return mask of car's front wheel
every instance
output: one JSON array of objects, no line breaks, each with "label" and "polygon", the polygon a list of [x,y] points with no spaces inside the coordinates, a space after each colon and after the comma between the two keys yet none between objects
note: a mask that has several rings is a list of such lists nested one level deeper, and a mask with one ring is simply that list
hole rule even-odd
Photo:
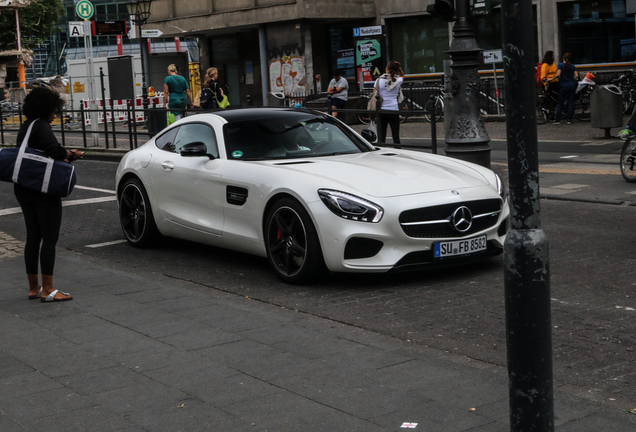
[{"label": "car's front wheel", "polygon": [[276,202],[268,212],[265,223],[265,238],[267,253],[270,264],[280,279],[287,283],[294,284],[302,284],[316,279],[324,268],[324,261],[316,230],[307,212],[296,200],[285,198]]},{"label": "car's front wheel", "polygon": [[155,242],[159,236],[159,233],[155,223],[150,203],[144,187],[139,179],[135,178],[131,178],[124,183],[119,201],[119,214],[121,227],[124,234],[129,243],[137,247],[144,247],[149,246]]}]

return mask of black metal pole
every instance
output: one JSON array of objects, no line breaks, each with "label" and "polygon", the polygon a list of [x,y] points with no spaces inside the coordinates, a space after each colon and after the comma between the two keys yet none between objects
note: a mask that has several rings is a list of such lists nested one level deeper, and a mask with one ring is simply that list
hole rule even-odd
[{"label": "black metal pole", "polygon": [[452,157],[476,163],[486,167],[490,167],[490,139],[482,121],[479,109],[479,101],[480,79],[478,73],[479,60],[482,50],[478,47],[468,15],[469,11],[469,0],[456,0],[457,20],[453,27],[453,39],[448,53],[452,59],[450,82],[450,91],[446,93],[447,103],[445,108],[446,112],[445,127],[446,155]]},{"label": "black metal pole", "polygon": [[553,378],[552,361],[550,286],[548,241],[540,226],[539,175],[537,134],[535,116],[535,66],[533,41],[532,0],[502,0],[501,6],[505,84],[509,185],[509,198],[511,227],[504,244],[505,258],[505,295],[507,350],[507,360],[509,379],[510,430],[514,432],[554,432]]},{"label": "black metal pole", "polygon": [[104,124],[105,144],[105,149],[109,149],[108,126],[108,121],[106,101],[105,95],[104,76],[103,67],[100,67],[100,80],[101,90],[102,104]]},{"label": "black metal pole", "polygon": [[437,151],[436,122],[437,120],[435,115],[437,98],[435,95],[431,95],[430,97],[431,103],[432,101],[433,108],[430,114],[431,120],[431,137],[432,153],[437,155]]},{"label": "black metal pole", "polygon": [[85,119],[86,119],[84,107],[84,100],[80,100],[80,119],[81,123],[83,140],[83,145],[85,149],[87,146],[86,128]]}]

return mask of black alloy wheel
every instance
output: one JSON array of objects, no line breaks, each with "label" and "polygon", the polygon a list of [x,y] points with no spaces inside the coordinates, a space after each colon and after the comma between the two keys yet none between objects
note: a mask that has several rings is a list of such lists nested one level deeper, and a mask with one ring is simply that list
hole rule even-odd
[{"label": "black alloy wheel", "polygon": [[159,233],[155,223],[149,200],[146,192],[140,180],[136,178],[130,178],[123,186],[119,201],[119,213],[122,230],[126,238],[131,245],[138,247],[144,247],[149,246],[157,240]]},{"label": "black alloy wheel", "polygon": [[315,279],[324,267],[324,262],[317,234],[312,222],[306,210],[295,200],[288,198],[284,198],[275,203],[268,212],[265,224],[265,238],[268,260],[279,278],[286,283],[295,284],[303,284]]}]

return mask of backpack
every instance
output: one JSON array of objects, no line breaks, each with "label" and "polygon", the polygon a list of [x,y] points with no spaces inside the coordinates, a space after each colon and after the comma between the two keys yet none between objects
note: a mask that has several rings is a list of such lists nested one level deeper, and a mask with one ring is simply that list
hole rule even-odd
[{"label": "backpack", "polygon": [[214,103],[215,96],[213,91],[208,87],[206,87],[201,91],[200,102],[200,106],[203,108],[215,108]]}]

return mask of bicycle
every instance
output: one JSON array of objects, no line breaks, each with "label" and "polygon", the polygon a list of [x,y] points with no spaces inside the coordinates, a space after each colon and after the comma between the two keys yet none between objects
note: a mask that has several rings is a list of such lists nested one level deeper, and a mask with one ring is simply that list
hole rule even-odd
[{"label": "bicycle", "polygon": [[[360,95],[361,98],[359,103],[356,107],[358,120],[363,124],[369,124],[371,120],[375,119],[375,114],[367,110],[370,95]],[[399,103],[398,107],[400,111],[409,111],[410,108],[406,99]],[[403,123],[410,115],[406,113],[400,113],[400,123]]]},{"label": "bicycle", "polygon": [[636,143],[634,139],[636,135],[631,135],[625,142],[622,148],[620,158],[620,170],[622,175],[625,180],[631,183],[636,183],[636,170],[634,170],[636,161]]},{"label": "bicycle", "polygon": [[[556,108],[558,104],[558,92],[548,90],[542,94],[538,93],[537,99],[536,123],[539,125],[555,119]],[[591,90],[591,85],[586,85],[580,90],[576,90],[574,102],[574,116],[578,121],[587,122],[591,120],[589,113],[589,105]],[[568,109],[567,105],[569,101],[565,100],[563,108],[563,113],[567,113]]]},{"label": "bicycle", "polygon": [[434,106],[434,113],[436,122],[440,122],[443,118],[444,112],[444,97],[445,93],[443,88],[439,88],[439,94],[433,99],[428,101],[425,105],[425,111],[424,115],[426,120],[431,123],[431,116]]},{"label": "bicycle", "polygon": [[630,111],[630,109],[636,101],[636,80],[635,75],[636,69],[632,69],[626,73],[621,75],[610,83],[617,85],[621,89],[622,93],[622,104],[623,114],[628,114]]}]

